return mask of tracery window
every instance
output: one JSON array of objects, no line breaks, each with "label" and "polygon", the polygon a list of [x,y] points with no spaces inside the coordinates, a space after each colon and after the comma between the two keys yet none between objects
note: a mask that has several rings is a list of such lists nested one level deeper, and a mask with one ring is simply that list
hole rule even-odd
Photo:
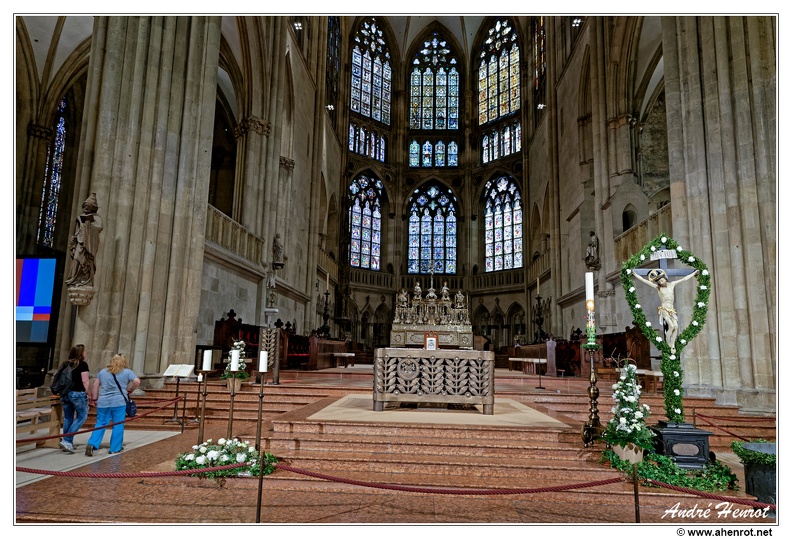
[{"label": "tracery window", "polygon": [[389,49],[383,35],[383,32],[374,16],[363,20],[355,34],[352,53],[351,94],[351,111],[385,124],[390,126],[391,114],[392,70]]},{"label": "tracery window", "polygon": [[447,129],[456,130],[459,126],[459,111],[460,77],[456,67],[457,61],[446,40],[438,33],[434,32],[429,40],[424,41],[424,45],[413,57],[413,67],[410,77],[410,129],[420,129],[427,130],[436,129],[443,130]]},{"label": "tracery window", "polygon": [[490,28],[482,46],[478,75],[479,84],[478,89],[479,96],[478,104],[479,126],[518,111],[520,107],[520,52],[517,34],[508,19],[500,19]]},{"label": "tracery window", "polygon": [[520,191],[516,183],[510,177],[502,176],[487,182],[484,191],[485,247],[485,271],[489,272],[521,268],[523,264],[522,219],[523,215]]},{"label": "tracery window", "polygon": [[430,182],[414,190],[409,202],[408,244],[407,271],[411,274],[428,274],[432,270],[438,273],[455,274],[457,266],[457,200],[451,189],[436,182]]},{"label": "tracery window", "polygon": [[409,145],[409,157],[408,162],[409,166],[414,168],[419,167],[423,168],[434,167],[454,167],[458,166],[458,159],[459,147],[456,141],[452,140],[447,143],[442,139],[433,141],[429,140],[425,140],[419,144],[418,139],[412,139]]},{"label": "tracery window", "polygon": [[48,149],[41,198],[37,239],[39,244],[52,248],[54,244],[55,231],[62,180],[62,171],[66,141],[66,99],[62,98],[59,105],[54,127],[54,138]]},{"label": "tracery window", "polygon": [[358,124],[354,122],[350,122],[348,141],[349,151],[362,155],[381,162],[385,162],[387,140],[385,135],[381,134],[376,130]]},{"label": "tracery window", "polygon": [[381,205],[383,194],[383,185],[381,181],[375,178],[371,178],[361,175],[352,181],[348,189],[350,234],[351,239],[350,248],[350,266],[374,270],[380,270],[381,257]]}]

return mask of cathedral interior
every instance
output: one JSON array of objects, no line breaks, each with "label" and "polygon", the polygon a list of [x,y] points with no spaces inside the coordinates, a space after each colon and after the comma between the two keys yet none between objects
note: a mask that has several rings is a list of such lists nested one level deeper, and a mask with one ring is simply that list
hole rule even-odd
[{"label": "cathedral interior", "polygon": [[[153,384],[171,364],[193,364],[199,347],[213,346],[216,322],[233,313],[243,324],[287,329],[305,337],[320,328],[365,354],[389,344],[400,291],[443,289],[464,296],[476,342],[496,352],[549,338],[567,339],[586,324],[585,273],[593,273],[598,335],[623,333],[634,324],[621,281],[622,264],[657,236],[666,235],[707,263],[713,283],[706,326],[682,357],[687,392],[757,411],[775,411],[777,379],[776,67],[777,21],[774,16],[722,16],[360,15],[184,16],[15,16],[15,235],[18,278],[36,260],[39,275],[48,274],[50,299],[26,321],[16,320],[16,374],[38,386],[76,343],[85,343],[92,372],[122,350],[145,384]],[[680,325],[690,324],[695,284],[687,281],[676,291]],[[635,284],[647,314],[658,309],[657,293]]]}]

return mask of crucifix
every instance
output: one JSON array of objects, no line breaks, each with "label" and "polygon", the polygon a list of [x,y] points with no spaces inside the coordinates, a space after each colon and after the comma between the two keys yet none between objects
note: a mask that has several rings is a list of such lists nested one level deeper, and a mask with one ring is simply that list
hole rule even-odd
[{"label": "crucifix", "polygon": [[[664,340],[671,347],[671,352],[675,354],[675,345],[678,332],[678,314],[674,306],[674,289],[676,285],[697,275],[699,270],[687,269],[673,269],[668,267],[668,260],[677,258],[676,250],[662,249],[653,253],[649,259],[659,261],[659,268],[648,268],[634,269],[633,272],[636,278],[643,283],[656,288],[660,301],[660,306],[658,310],[659,321],[663,328]],[[675,281],[668,280],[673,276],[681,277]]]}]

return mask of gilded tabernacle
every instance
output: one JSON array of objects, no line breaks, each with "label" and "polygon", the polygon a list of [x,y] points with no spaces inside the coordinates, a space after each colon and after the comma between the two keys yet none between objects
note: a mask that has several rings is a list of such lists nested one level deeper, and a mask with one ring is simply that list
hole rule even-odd
[{"label": "gilded tabernacle", "polygon": [[425,332],[437,332],[439,346],[469,349],[473,349],[473,338],[472,327],[469,315],[467,298],[460,289],[453,297],[445,282],[438,297],[432,281],[424,297],[420,285],[416,280],[412,298],[404,288],[398,293],[390,343],[391,347],[423,346]]}]

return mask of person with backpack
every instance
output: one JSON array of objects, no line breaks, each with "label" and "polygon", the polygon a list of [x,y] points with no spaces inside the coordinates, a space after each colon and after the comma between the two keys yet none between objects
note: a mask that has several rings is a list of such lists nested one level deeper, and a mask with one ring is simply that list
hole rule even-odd
[{"label": "person with backpack", "polygon": [[140,384],[140,380],[134,372],[129,368],[127,357],[123,354],[116,354],[105,368],[98,373],[91,389],[91,402],[96,405],[96,427],[88,441],[85,450],[85,456],[91,456],[99,448],[105,433],[105,427],[112,422],[109,453],[113,454],[123,452],[124,421],[126,417],[126,407],[127,395],[132,393]]},{"label": "person with backpack", "polygon": [[[75,450],[73,433],[78,431],[87,418],[89,405],[87,391],[89,384],[89,367],[85,360],[88,351],[82,343],[71,347],[67,360],[56,375],[53,384],[53,392],[57,391],[60,396],[63,409],[63,437],[58,446],[65,452],[73,454]],[[70,387],[64,387],[68,382],[68,376],[60,376],[61,370],[70,372],[71,378]],[[67,380],[59,380],[63,378]]]}]

